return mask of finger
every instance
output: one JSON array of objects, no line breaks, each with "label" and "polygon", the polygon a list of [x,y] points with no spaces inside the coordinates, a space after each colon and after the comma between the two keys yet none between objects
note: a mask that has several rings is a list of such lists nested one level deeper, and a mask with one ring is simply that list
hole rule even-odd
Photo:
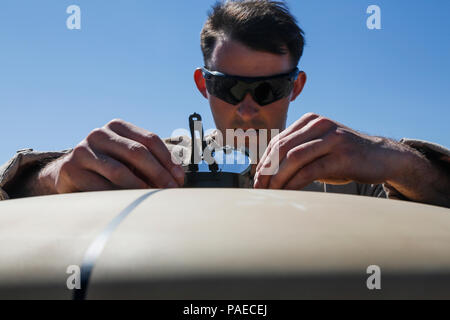
[{"label": "finger", "polygon": [[[318,117],[310,121],[308,124],[279,141],[275,141],[269,154],[263,160],[264,162],[261,168],[265,168],[270,163],[278,161],[278,164],[281,164],[290,150],[294,149],[294,148],[314,139],[317,139],[323,136],[335,125],[334,122],[322,117]],[[271,175],[263,174],[262,169],[260,169],[257,173],[256,179],[261,187],[261,188],[265,188],[269,187],[270,180],[273,178],[273,174]]]},{"label": "finger", "polygon": [[279,158],[281,162],[290,150],[295,147],[312,140],[325,136],[329,133],[333,126],[336,126],[334,122],[325,118],[319,117],[312,120],[307,124],[298,130],[293,132],[286,136],[274,146],[279,149]]},{"label": "finger", "polygon": [[320,180],[325,179],[334,178],[339,176],[339,164],[334,157],[330,155],[323,156],[325,157],[317,159],[310,163],[305,166],[298,171],[283,188],[287,190],[300,190],[316,180]]},{"label": "finger", "polygon": [[90,151],[90,156],[84,157],[81,161],[84,167],[92,171],[97,173],[102,176],[116,186],[125,189],[143,189],[151,187],[141,179],[134,174],[129,168],[120,162],[108,156],[94,151]]},{"label": "finger", "polygon": [[179,185],[183,185],[185,173],[181,166],[174,163],[171,156],[170,152],[167,147],[158,135],[152,133],[144,129],[122,120],[112,120],[106,127],[121,136],[138,142],[145,146],[156,158],[172,175]]},{"label": "finger", "polygon": [[[284,138],[303,127],[311,121],[319,117],[319,115],[311,113],[307,113],[304,115],[290,126],[275,137],[279,140],[278,141]],[[257,168],[257,172],[258,171],[264,162],[266,156],[270,153],[273,146],[276,140],[277,139],[271,139],[273,140],[266,149],[258,164]]]},{"label": "finger", "polygon": [[281,189],[290,179],[293,176],[303,167],[314,160],[322,157],[331,152],[335,144],[332,140],[324,138],[325,139],[317,139],[298,146],[289,151],[287,155],[281,163],[278,171],[275,175],[271,176],[268,184],[261,187],[265,188],[276,189]]},{"label": "finger", "polygon": [[279,154],[275,150],[279,143],[279,139],[280,135],[277,135],[271,139],[269,146],[265,151],[259,162],[257,166],[256,173],[258,174],[262,174],[262,171],[263,167],[267,167],[274,157],[274,156]]},{"label": "finger", "polygon": [[315,158],[323,155],[323,154],[329,150],[323,142],[323,139],[315,139],[317,140],[310,141],[291,149],[281,163],[277,171],[274,175],[258,175],[253,188],[264,189],[268,188],[277,189],[282,187],[292,175],[296,173],[300,168]]},{"label": "finger", "polygon": [[129,169],[136,168],[136,175],[145,181],[149,185],[154,185],[158,188],[169,188],[178,186],[177,182],[167,170],[159,162],[147,148],[140,143],[121,136],[108,129],[96,129],[88,136],[87,141],[92,149],[96,151],[107,155],[125,164]]},{"label": "finger", "polygon": [[312,121],[320,117],[320,115],[312,113],[306,113],[299,119],[286,129],[280,133],[280,138],[282,139],[295,132],[302,128]]},{"label": "finger", "polygon": [[82,192],[99,191],[103,191],[117,189],[114,185],[103,177],[94,172],[87,170],[79,170],[73,173],[76,175],[76,179],[72,179],[71,181],[74,188],[71,192]]}]

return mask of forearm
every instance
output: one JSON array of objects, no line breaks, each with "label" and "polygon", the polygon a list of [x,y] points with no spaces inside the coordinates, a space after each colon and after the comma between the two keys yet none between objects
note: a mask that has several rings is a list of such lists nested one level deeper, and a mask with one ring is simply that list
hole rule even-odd
[{"label": "forearm", "polygon": [[16,178],[4,187],[5,190],[8,194],[11,199],[15,199],[19,198],[37,196],[46,195],[54,193],[47,184],[47,179],[44,179],[43,174],[45,172],[45,168],[55,159],[46,159],[34,163],[27,167],[22,169],[20,173],[15,177]]},{"label": "forearm", "polygon": [[389,141],[394,151],[391,161],[393,170],[390,173],[390,175],[386,182],[388,187],[393,188],[405,198],[413,201],[442,206],[450,207],[450,170],[449,165],[444,162],[431,159],[412,147],[393,141]]}]

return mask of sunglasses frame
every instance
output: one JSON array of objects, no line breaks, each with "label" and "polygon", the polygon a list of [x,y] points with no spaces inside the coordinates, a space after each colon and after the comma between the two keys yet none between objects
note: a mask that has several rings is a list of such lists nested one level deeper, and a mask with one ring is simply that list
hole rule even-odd
[{"label": "sunglasses frame", "polygon": [[[298,77],[301,72],[297,67],[290,72],[286,73],[269,76],[253,77],[248,77],[232,75],[225,74],[218,71],[213,71],[209,70],[205,67],[200,67],[205,81],[211,80],[213,77],[231,79],[238,81],[244,82],[247,84],[251,83],[260,82],[282,78],[287,78],[291,81],[295,81]],[[235,105],[240,102],[234,103],[231,104]],[[278,99],[271,102],[272,103],[280,99]],[[268,104],[263,104],[266,105]]]}]

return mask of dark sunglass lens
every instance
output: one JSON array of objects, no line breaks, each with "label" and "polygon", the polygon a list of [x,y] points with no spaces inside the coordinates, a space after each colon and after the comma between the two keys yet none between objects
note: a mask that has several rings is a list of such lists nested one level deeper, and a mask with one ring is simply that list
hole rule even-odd
[{"label": "dark sunglass lens", "polygon": [[231,95],[238,101],[240,102],[241,101],[244,99],[246,94],[249,89],[249,85],[244,82],[240,81],[236,81],[238,82],[229,90]]},{"label": "dark sunglass lens", "polygon": [[264,104],[260,104],[262,105],[266,104],[266,105],[281,99],[289,95],[293,87],[293,82],[288,79],[272,79],[274,80],[269,80],[265,83],[270,87],[270,92],[271,94],[265,99]]},{"label": "dark sunglass lens", "polygon": [[272,90],[272,86],[267,82],[264,82],[260,84],[254,89],[254,98],[257,103],[261,105],[264,105],[269,104],[274,101],[274,95]]},{"label": "dark sunglass lens", "polygon": [[220,77],[213,77],[206,81],[206,86],[209,93],[214,96],[228,103],[235,105],[240,101],[230,93],[230,90],[237,84],[236,80],[230,78]]}]

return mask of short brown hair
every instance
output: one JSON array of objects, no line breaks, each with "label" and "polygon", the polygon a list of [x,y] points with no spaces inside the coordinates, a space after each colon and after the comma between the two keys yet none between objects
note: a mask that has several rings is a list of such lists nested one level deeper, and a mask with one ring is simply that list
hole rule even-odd
[{"label": "short brown hair", "polygon": [[244,44],[250,48],[255,50],[264,51],[277,54],[283,54],[290,53],[293,65],[297,65],[303,53],[304,42],[304,32],[297,24],[296,20],[291,14],[287,6],[284,2],[268,0],[227,0],[226,2],[222,1],[217,2],[208,14],[208,18],[201,32],[201,45],[205,66],[208,66],[218,38],[225,35]]}]

